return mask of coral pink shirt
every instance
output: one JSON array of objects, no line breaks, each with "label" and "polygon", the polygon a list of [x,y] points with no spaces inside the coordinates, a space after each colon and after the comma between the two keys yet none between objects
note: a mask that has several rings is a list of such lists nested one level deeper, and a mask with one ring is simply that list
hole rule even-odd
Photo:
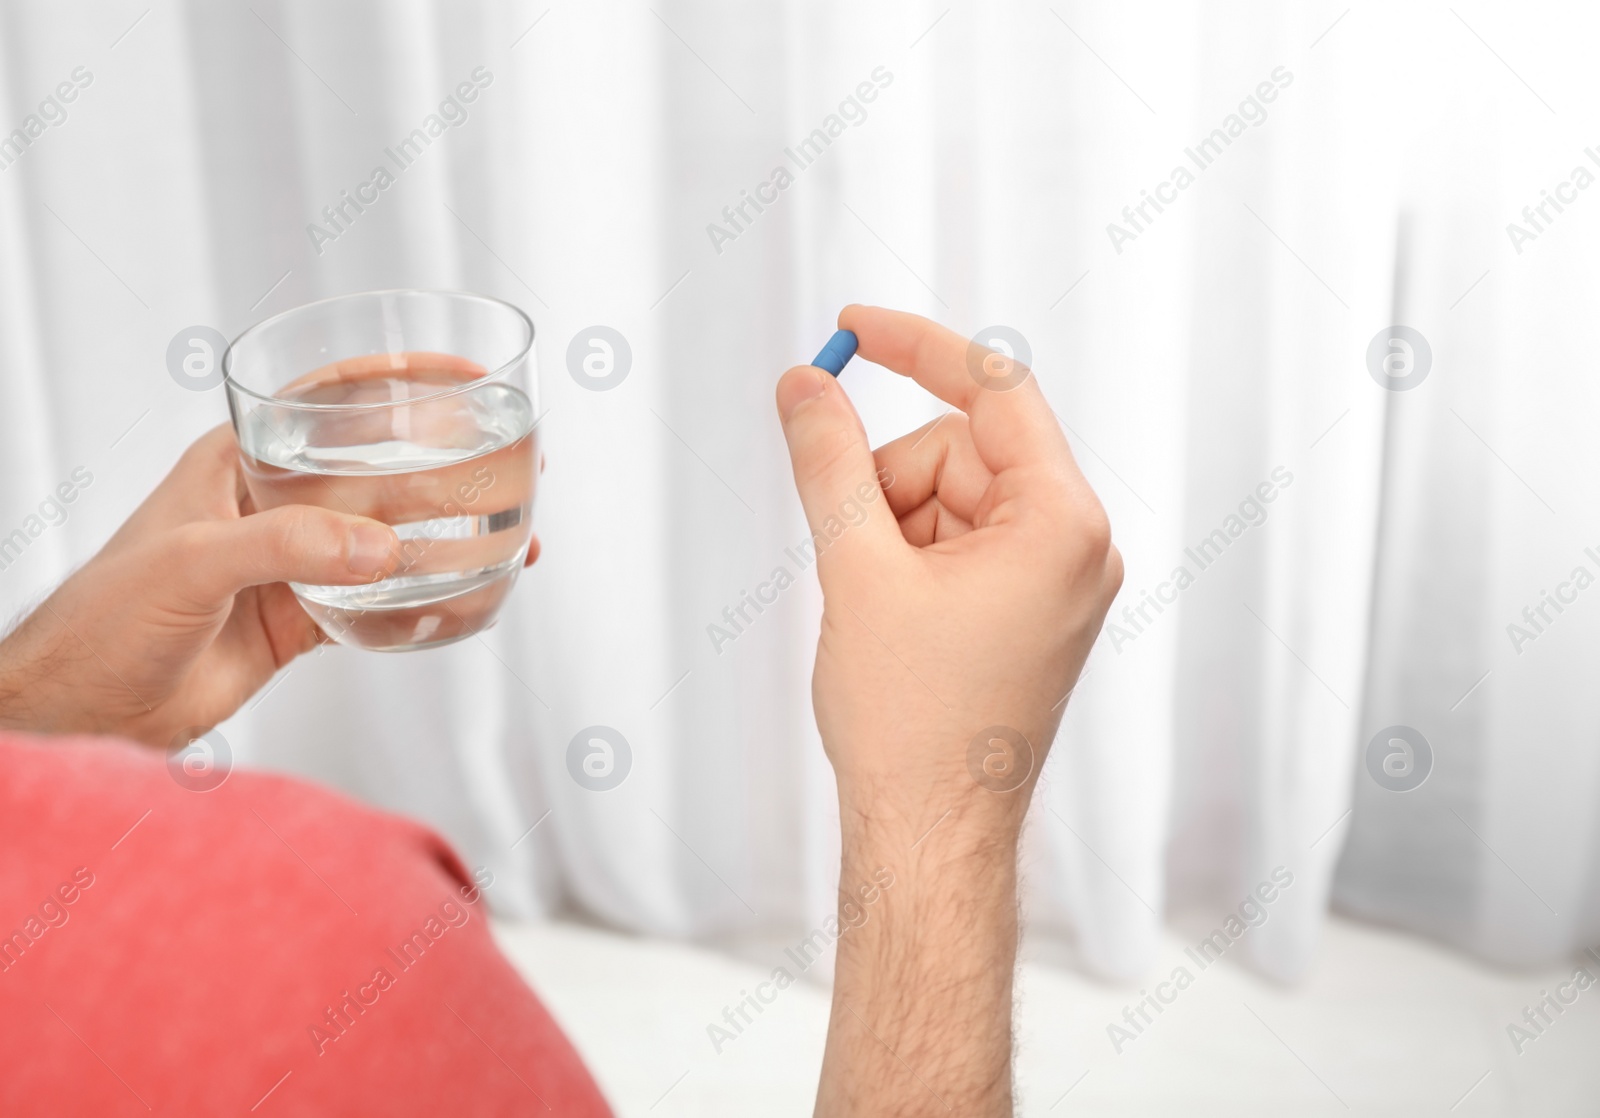
[{"label": "coral pink shirt", "polygon": [[268,774],[235,772],[210,792],[191,791],[172,778],[161,754],[114,740],[0,737],[0,1115],[358,1115],[606,1115],[610,1112],[572,1045],[490,939],[481,885],[431,830],[302,782]]}]

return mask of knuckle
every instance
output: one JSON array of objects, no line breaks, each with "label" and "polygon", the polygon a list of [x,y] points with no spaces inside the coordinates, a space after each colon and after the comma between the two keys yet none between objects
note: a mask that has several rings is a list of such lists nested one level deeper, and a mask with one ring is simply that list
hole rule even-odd
[{"label": "knuckle", "polygon": [[214,563],[214,538],[206,522],[190,522],[171,529],[161,538],[127,553],[123,558],[134,565],[133,570],[143,565],[148,571],[171,572],[192,572],[192,577],[162,578],[160,582],[173,601],[197,608],[209,608],[212,604],[211,597],[215,592],[214,581],[210,576]]},{"label": "knuckle", "polygon": [[1108,605],[1120,591],[1124,581],[1125,567],[1120,551],[1113,545],[1108,548],[1106,557],[1103,584],[1102,598]]},{"label": "knuckle", "polygon": [[1113,581],[1120,585],[1122,565],[1121,557],[1112,541],[1112,527],[1104,508],[1091,492],[1086,495],[1069,493],[1063,495],[1058,520],[1064,531],[1064,546],[1067,570],[1071,579],[1081,586],[1086,579],[1093,585]]},{"label": "knuckle", "polygon": [[1099,559],[1102,563],[1113,549],[1111,527],[1109,519],[1097,501],[1081,516],[1079,530],[1080,545],[1086,557],[1092,560]]},{"label": "knuckle", "polygon": [[181,525],[171,530],[166,541],[166,559],[174,565],[174,569],[193,570],[204,560],[208,545],[204,524],[196,522]]},{"label": "knuckle", "polygon": [[330,522],[336,519],[329,511],[310,506],[294,505],[275,509],[273,530],[268,534],[267,547],[272,566],[278,569],[285,569],[296,566],[313,557],[319,558],[330,551],[329,541],[335,537],[335,526]]},{"label": "knuckle", "polygon": [[208,470],[231,465],[236,453],[236,446],[230,426],[225,424],[210,430],[188,446],[180,456],[180,463],[187,467],[200,467]]},{"label": "knuckle", "polygon": [[816,432],[808,440],[808,444],[799,473],[801,483],[814,483],[825,482],[846,470],[853,456],[857,440],[854,432],[836,425]]}]

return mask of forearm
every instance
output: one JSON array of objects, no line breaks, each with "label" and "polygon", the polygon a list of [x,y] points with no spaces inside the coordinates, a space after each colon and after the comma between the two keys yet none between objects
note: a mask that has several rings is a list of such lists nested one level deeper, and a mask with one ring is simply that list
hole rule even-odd
[{"label": "forearm", "polygon": [[[778,383],[777,401],[807,522],[814,527],[824,607],[813,682],[818,728],[839,784],[843,854],[835,994],[816,1113],[824,1116],[1011,1115],[1012,987],[1017,944],[1017,843],[1027,802],[1071,692],[1123,576],[1104,511],[1076,466],[1057,417],[1030,372],[1013,358],[916,316],[854,305],[840,314],[839,327],[856,334],[862,357],[910,376],[954,409],[875,452],[840,382],[819,366],[794,367]],[[882,866],[896,881],[865,913],[852,903]]]},{"label": "forearm", "polygon": [[62,732],[61,719],[48,669],[39,653],[40,627],[37,617],[29,616],[0,641],[0,730],[39,732]]},{"label": "forearm", "polygon": [[933,828],[924,835],[902,822],[870,817],[844,807],[841,890],[847,892],[887,866],[894,881],[861,924],[839,938],[832,1012],[816,1112],[821,1116],[1011,1115],[1012,986],[1017,943],[1016,844],[1013,825],[987,817],[993,806],[966,799],[934,827],[937,812],[916,826]]},{"label": "forearm", "polygon": [[0,642],[0,729],[46,734],[107,733],[127,734],[128,705],[139,701],[70,627],[62,615],[71,609],[59,600],[60,591],[42,604]]}]

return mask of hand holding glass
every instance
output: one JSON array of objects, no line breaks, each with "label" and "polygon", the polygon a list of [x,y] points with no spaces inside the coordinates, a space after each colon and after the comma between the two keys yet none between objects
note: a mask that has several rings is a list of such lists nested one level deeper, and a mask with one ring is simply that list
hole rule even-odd
[{"label": "hand holding glass", "polygon": [[294,502],[375,518],[392,526],[402,541],[400,565],[392,576],[361,587],[290,584],[307,613],[338,643],[379,651],[420,650],[466,638],[494,622],[520,570],[532,536],[531,511],[538,473],[533,326],[525,314],[507,303],[467,293],[399,290],[336,297],[279,314],[247,330],[230,347],[224,360],[228,398],[252,502],[258,511]]}]

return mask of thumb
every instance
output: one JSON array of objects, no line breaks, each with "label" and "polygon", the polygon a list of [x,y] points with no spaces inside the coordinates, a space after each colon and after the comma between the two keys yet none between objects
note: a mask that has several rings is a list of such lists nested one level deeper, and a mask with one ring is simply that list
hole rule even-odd
[{"label": "thumb", "polygon": [[797,488],[818,554],[837,550],[839,554],[880,551],[903,539],[897,522],[886,501],[866,434],[852,403],[836,379],[814,366],[798,366],[786,372],[777,385],[777,403],[788,446]]},{"label": "thumb", "polygon": [[171,533],[171,565],[162,575],[199,604],[210,607],[226,601],[246,587],[279,582],[297,582],[318,585],[357,585],[376,581],[393,573],[402,558],[398,539],[392,528],[375,520],[307,505],[288,505],[234,519],[192,522]]}]

